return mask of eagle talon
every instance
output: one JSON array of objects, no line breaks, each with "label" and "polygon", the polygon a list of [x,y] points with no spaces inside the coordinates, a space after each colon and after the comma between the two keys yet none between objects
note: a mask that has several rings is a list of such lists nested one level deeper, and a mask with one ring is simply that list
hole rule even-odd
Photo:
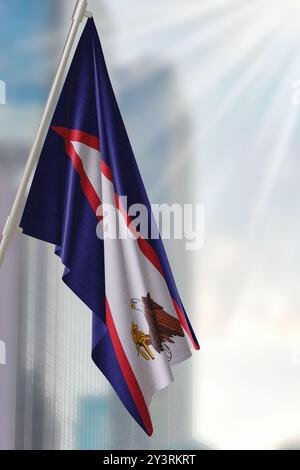
[{"label": "eagle talon", "polygon": [[150,358],[154,360],[155,359],[153,354],[148,345],[150,340],[150,337],[138,329],[138,325],[133,322],[131,331],[133,342],[135,343],[138,355],[138,356],[141,355],[145,360],[149,361],[151,359]]}]

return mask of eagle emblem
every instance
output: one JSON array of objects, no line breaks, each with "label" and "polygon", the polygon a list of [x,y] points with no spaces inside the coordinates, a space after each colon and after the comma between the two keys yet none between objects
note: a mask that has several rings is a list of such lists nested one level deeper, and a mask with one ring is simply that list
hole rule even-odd
[{"label": "eagle emblem", "polygon": [[172,358],[172,353],[167,343],[176,343],[173,339],[175,336],[184,337],[183,331],[179,321],[173,316],[166,312],[163,307],[154,301],[151,297],[149,292],[146,297],[142,297],[142,299],[131,299],[131,309],[144,313],[146,319],[149,327],[149,333],[147,334],[139,330],[138,324],[132,321],[131,330],[131,335],[137,351],[146,361],[155,360],[154,354],[150,348],[150,345],[159,354],[165,351],[169,362]]}]

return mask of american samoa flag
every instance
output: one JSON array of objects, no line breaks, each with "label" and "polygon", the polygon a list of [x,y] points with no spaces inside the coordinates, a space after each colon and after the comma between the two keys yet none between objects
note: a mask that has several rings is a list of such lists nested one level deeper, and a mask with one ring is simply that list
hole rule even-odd
[{"label": "american samoa flag", "polygon": [[[160,237],[146,237],[134,231],[124,200],[126,195],[128,207],[141,203],[148,208],[149,228],[153,222],[151,207],[139,172],[110,81],[98,35],[93,19],[89,19],[79,42],[54,115],[36,171],[20,225],[26,235],[45,241],[56,246],[55,251],[65,267],[63,281],[88,307],[93,313],[92,359],[106,377],[131,415],[149,436],[153,431],[149,408],[153,394],[173,382],[172,366],[190,357],[192,347],[199,349],[198,343],[179,296],[165,251]],[[115,238],[102,236],[104,226],[111,222],[109,213],[103,214],[101,208],[105,203],[115,207],[118,231],[124,235]]]}]

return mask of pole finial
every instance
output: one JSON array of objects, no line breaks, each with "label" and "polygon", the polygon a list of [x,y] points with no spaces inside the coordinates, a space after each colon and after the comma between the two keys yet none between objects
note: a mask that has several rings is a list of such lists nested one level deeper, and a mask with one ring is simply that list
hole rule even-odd
[{"label": "pole finial", "polygon": [[72,19],[76,22],[81,23],[84,17],[85,17],[86,9],[87,11],[88,1],[86,0],[77,0],[77,2]]}]

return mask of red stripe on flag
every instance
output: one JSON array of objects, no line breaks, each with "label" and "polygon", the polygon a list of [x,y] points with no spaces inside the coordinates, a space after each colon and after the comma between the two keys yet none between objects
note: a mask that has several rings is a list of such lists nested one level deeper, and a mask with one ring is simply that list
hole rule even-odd
[{"label": "red stripe on flag", "polygon": [[116,206],[122,215],[127,225],[130,230],[135,236],[138,245],[140,249],[144,255],[153,265],[160,273],[164,278],[164,273],[161,265],[160,260],[157,254],[153,248],[146,239],[145,239],[136,231],[131,217],[127,213],[125,209],[121,204],[119,194],[115,193]]},{"label": "red stripe on flag", "polygon": [[[91,183],[85,171],[81,160],[72,144],[66,142],[66,152],[69,156],[72,162],[75,169],[79,175],[81,184],[83,191],[89,202],[94,212],[97,213],[97,210],[101,204],[101,200],[100,200]],[[104,217],[98,217],[99,222]]]},{"label": "red stripe on flag", "polygon": [[88,146],[94,149],[95,150],[100,151],[100,144],[99,139],[85,132],[77,130],[68,129],[63,127],[59,127],[53,126],[52,129],[58,134],[67,142],[76,141],[74,142],[79,142]]},{"label": "red stripe on flag", "polygon": [[109,181],[113,182],[113,179],[112,172],[109,166],[105,163],[103,159],[101,159],[101,170],[103,174]]},{"label": "red stripe on flag", "polygon": [[119,363],[124,377],[128,387],[145,427],[147,433],[150,437],[153,433],[153,428],[151,420],[148,409],[139,385],[127,358],[119,337],[115,326],[109,304],[106,298],[106,322]]},{"label": "red stripe on flag", "polygon": [[190,329],[186,320],[184,312],[181,309],[177,303],[174,299],[172,299],[177,315],[181,324],[188,335],[193,345],[196,350],[200,350],[200,345],[195,342],[190,330]]}]

